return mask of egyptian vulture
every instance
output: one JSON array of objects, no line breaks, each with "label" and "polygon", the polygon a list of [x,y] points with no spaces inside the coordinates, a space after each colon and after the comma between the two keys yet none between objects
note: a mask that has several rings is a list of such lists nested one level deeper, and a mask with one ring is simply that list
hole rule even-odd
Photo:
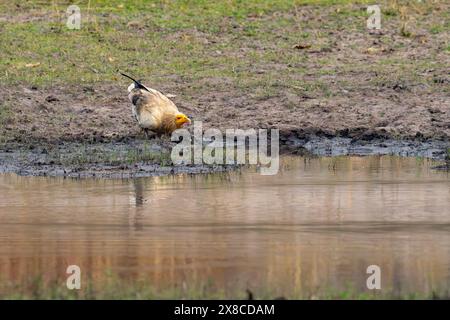
[{"label": "egyptian vulture", "polygon": [[133,82],[128,88],[128,97],[132,105],[132,113],[142,130],[144,130],[146,137],[149,138],[149,131],[150,131],[157,135],[170,134],[175,130],[178,129],[191,122],[191,120],[184,114],[180,112],[175,104],[167,97],[158,91],[154,89],[146,87],[138,81],[125,74],[121,73],[124,76],[132,80]]}]

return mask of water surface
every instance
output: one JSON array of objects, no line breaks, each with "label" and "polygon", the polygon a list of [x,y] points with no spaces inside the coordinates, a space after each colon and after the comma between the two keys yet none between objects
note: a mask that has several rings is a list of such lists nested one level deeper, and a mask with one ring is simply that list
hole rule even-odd
[{"label": "water surface", "polygon": [[0,282],[19,285],[36,276],[46,279],[66,279],[65,268],[71,264],[80,265],[83,275],[100,283],[109,272],[127,280],[144,279],[159,289],[182,287],[209,282],[229,293],[249,288],[256,293],[268,290],[272,295],[309,296],[332,290],[344,290],[350,287],[359,292],[366,292],[366,268],[374,263],[382,269],[382,291],[427,293],[450,288],[450,180],[448,172],[432,170],[432,161],[387,156],[371,157],[306,158],[286,157],[282,160],[280,172],[274,176],[261,176],[252,169],[211,175],[156,177],[131,180],[71,179],[0,175]]}]

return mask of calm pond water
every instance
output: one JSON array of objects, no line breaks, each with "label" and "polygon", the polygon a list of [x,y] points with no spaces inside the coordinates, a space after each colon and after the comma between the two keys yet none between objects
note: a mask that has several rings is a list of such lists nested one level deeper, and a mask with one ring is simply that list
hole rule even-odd
[{"label": "calm pond water", "polygon": [[208,175],[159,177],[128,180],[72,179],[0,175],[0,282],[19,285],[38,274],[44,279],[65,279],[67,265],[78,264],[84,275],[101,282],[108,271],[126,280],[145,279],[157,288],[161,289],[212,281],[216,287],[231,290],[250,288],[257,296],[259,291],[268,290],[275,295],[308,295],[331,289],[342,290],[350,286],[357,291],[366,292],[366,268],[371,264],[380,265],[382,273],[382,291],[429,293],[433,290],[450,289],[450,173],[431,169],[434,164],[428,160],[383,156],[379,157],[348,157],[307,159],[298,157],[286,157],[282,159],[280,172],[274,176],[262,176],[253,170]]}]

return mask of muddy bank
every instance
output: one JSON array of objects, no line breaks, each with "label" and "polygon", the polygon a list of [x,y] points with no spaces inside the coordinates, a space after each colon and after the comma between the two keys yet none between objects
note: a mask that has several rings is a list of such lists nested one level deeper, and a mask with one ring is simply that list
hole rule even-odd
[{"label": "muddy bank", "polygon": [[[36,87],[0,87],[0,93],[3,103],[0,131],[0,172],[13,172],[23,175],[40,175],[78,177],[99,177],[122,178],[187,173],[207,173],[236,169],[232,167],[216,166],[172,166],[170,158],[171,142],[163,139],[145,141],[130,111],[130,105],[122,87],[113,85],[106,85],[99,87],[88,86],[71,88],[43,89]],[[425,157],[443,161],[450,147],[449,136],[450,100],[434,92],[432,96],[420,96],[421,103],[413,106],[408,103],[410,98],[418,101],[418,92],[406,91],[402,93],[403,103],[392,105],[388,100],[393,97],[391,89],[385,88],[378,91],[372,104],[367,104],[367,95],[355,94],[339,97],[315,99],[305,98],[297,102],[303,109],[282,110],[290,94],[280,95],[276,98],[256,99],[250,94],[240,95],[236,92],[211,92],[195,99],[178,96],[173,98],[177,105],[193,119],[202,121],[203,129],[216,128],[223,130],[230,128],[275,128],[280,130],[281,152],[315,156],[360,155],[381,155],[386,154]],[[161,88],[164,93],[178,92],[179,87]]]},{"label": "muddy bank", "polygon": [[171,148],[174,144],[170,142],[157,139],[152,141],[129,139],[125,142],[93,143],[62,143],[55,145],[45,144],[35,147],[25,146],[18,144],[11,144],[0,149],[0,173],[14,172],[20,175],[45,176],[60,176],[76,178],[96,177],[103,178],[131,178],[177,174],[191,174],[221,172],[234,169],[234,166],[188,165],[173,166],[170,157]]},{"label": "muddy bank", "polygon": [[[243,129],[256,128],[279,129],[283,151],[297,153],[309,152],[313,155],[344,155],[397,154],[403,156],[420,156],[443,160],[450,141],[450,89],[448,31],[448,0],[407,6],[383,5],[383,24],[381,32],[369,32],[366,27],[366,5],[350,4],[320,6],[310,5],[262,10],[260,15],[246,14],[239,19],[229,12],[211,22],[194,4],[189,18],[180,10],[162,6],[160,15],[173,14],[171,27],[144,23],[158,20],[153,11],[143,10],[137,12],[99,10],[92,13],[100,23],[86,24],[79,32],[68,34],[69,30],[54,28],[55,8],[42,5],[41,10],[13,5],[5,7],[0,38],[6,44],[1,72],[6,75],[0,86],[0,171],[27,174],[89,176],[146,175],[217,170],[224,168],[170,168],[169,144],[161,141],[145,142],[133,116],[127,96],[129,80],[118,76],[117,69],[130,73],[147,85],[170,95],[181,111],[195,121],[202,121],[204,129]],[[206,24],[193,21],[190,17],[204,17]]]},{"label": "muddy bank", "polygon": [[[102,178],[129,178],[178,174],[192,174],[221,172],[238,169],[237,165],[173,165],[171,158],[171,150],[175,143],[162,139],[147,140],[135,139],[127,139],[126,141],[101,143],[84,143],[68,142],[56,144],[42,144],[37,146],[18,144],[10,144],[0,147],[0,173],[14,172],[20,175],[45,176],[59,176],[77,178],[95,177]],[[368,141],[339,137],[325,137],[321,136],[300,137],[293,133],[280,136],[280,155],[294,154],[313,157],[317,156],[374,155],[395,155],[409,157],[423,157],[437,160],[436,169],[448,169],[448,151],[450,144],[444,141],[434,141],[422,142],[414,140],[373,139]]]},{"label": "muddy bank", "polygon": [[[296,96],[283,89],[273,97],[258,98],[250,92],[241,92],[234,90],[225,91],[215,88],[200,96],[190,95],[178,95],[172,98],[182,111],[195,121],[202,121],[204,129],[215,128],[222,130],[233,128],[278,128],[283,136],[296,135],[302,137],[318,136],[351,138],[357,140],[389,139],[426,141],[431,140],[450,141],[450,100],[443,89],[446,84],[442,84],[442,91],[426,92],[417,87],[400,92],[396,89],[384,87],[362,92],[350,92],[328,97]],[[0,87],[0,99],[2,103],[0,110],[0,143],[18,143],[22,145],[30,144],[75,142],[80,143],[99,143],[121,141],[143,137],[131,113],[131,107],[126,94],[127,81],[121,81],[114,85],[48,88],[28,87]],[[170,86],[161,85],[157,88],[166,94],[178,94],[186,84],[178,84],[175,80]],[[228,83],[229,79],[225,78],[217,79],[220,86]],[[205,85],[202,81],[196,85]]]},{"label": "muddy bank", "polygon": [[289,150],[300,148],[304,149],[313,155],[322,156],[331,156],[354,155],[362,156],[375,155],[395,155],[405,157],[423,157],[442,161],[446,159],[447,155],[447,150],[450,146],[449,142],[441,141],[425,141],[425,142],[414,140],[375,139],[369,140],[355,140],[350,138],[340,137],[327,138],[323,137],[314,137],[302,139],[292,135],[283,139],[283,142]]}]

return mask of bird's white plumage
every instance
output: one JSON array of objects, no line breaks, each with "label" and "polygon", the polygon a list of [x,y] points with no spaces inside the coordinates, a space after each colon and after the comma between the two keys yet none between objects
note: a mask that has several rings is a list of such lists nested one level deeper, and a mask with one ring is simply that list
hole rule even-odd
[{"label": "bird's white plumage", "polygon": [[[139,83],[132,83],[128,88],[128,97],[132,105],[132,114],[142,129],[150,130],[156,133],[171,133],[186,122],[190,122],[190,119],[179,111],[176,105],[166,96],[160,92],[154,89],[146,87]],[[178,115],[182,115],[186,121],[178,123],[175,119]]]}]

